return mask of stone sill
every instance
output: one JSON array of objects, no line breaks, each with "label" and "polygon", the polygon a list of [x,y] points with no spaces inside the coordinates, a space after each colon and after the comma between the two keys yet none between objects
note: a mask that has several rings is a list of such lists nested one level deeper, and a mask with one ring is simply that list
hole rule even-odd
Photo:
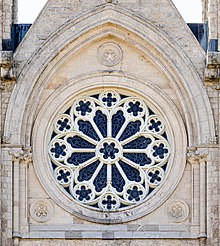
[{"label": "stone sill", "polygon": [[146,225],[142,226],[138,225],[113,225],[109,226],[101,225],[84,225],[81,224],[77,225],[65,225],[61,226],[39,225],[30,225],[30,233],[20,236],[25,239],[41,239],[39,238],[50,239],[50,238],[57,239],[103,239],[107,240],[114,239],[170,239],[197,239],[199,236],[199,226],[179,225]]}]

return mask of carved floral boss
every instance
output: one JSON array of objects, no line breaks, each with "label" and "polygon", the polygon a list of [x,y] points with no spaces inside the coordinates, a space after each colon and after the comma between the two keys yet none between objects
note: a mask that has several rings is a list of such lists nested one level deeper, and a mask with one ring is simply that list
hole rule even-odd
[{"label": "carved floral boss", "polygon": [[144,200],[161,185],[168,170],[168,161],[170,154],[170,149],[166,131],[166,127],[161,117],[154,113],[145,102],[138,97],[119,93],[115,91],[108,90],[97,94],[85,96],[77,99],[73,102],[72,106],[63,113],[58,115],[54,121],[48,151],[50,158],[50,164],[52,168],[55,179],[77,202],[94,209],[101,210],[113,211],[126,208],[132,205],[140,203]]}]

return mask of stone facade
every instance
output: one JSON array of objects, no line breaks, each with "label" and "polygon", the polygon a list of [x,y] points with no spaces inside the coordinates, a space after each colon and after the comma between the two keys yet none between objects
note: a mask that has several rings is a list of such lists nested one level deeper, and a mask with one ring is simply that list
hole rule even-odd
[{"label": "stone facade", "polygon": [[[78,1],[50,0],[46,5],[18,47],[15,52],[2,50],[0,45],[1,140],[0,201],[1,209],[0,244],[4,246],[17,245],[129,245],[133,246],[150,245],[219,245],[220,232],[219,215],[219,70],[220,66],[219,52],[208,50],[206,54],[176,9],[171,0],[111,0],[86,0]],[[93,151],[86,149],[71,149],[67,142],[75,137],[81,138],[80,144],[87,146],[95,145],[95,158],[106,167],[108,190],[98,192],[93,196],[94,202],[88,203],[94,181],[90,182],[88,176],[94,172],[87,168],[84,186],[80,186],[78,175],[83,172],[84,161],[70,164],[65,157],[65,147],[72,162],[75,151],[82,152],[81,159]],[[11,24],[15,24],[17,16],[17,1],[3,0],[0,4],[1,40],[10,39]],[[209,41],[217,40],[219,31],[217,0],[202,1],[204,21],[209,20]],[[125,139],[131,139],[130,143],[136,150],[136,158],[138,163],[124,159],[124,155],[116,156],[130,142]],[[143,164],[143,152],[134,144],[140,137],[152,142],[144,153],[154,164]],[[116,177],[112,174],[115,164],[119,170],[118,179],[122,177],[128,188],[123,188],[121,192],[113,188]],[[117,112],[124,112],[123,117],[134,127],[130,129],[119,122],[111,123]],[[127,160],[130,172],[139,172],[140,180],[127,178],[130,174],[119,164],[121,160]],[[106,114],[108,117],[106,135],[100,148],[96,147],[101,143],[95,137],[102,139],[104,125]],[[90,115],[93,109],[103,116],[96,121]],[[117,128],[120,124],[121,129],[113,138],[111,125]],[[133,122],[143,124],[142,130],[135,128]],[[126,133],[126,128],[128,133],[124,139],[116,136]],[[148,118],[154,118],[150,129]],[[108,97],[100,104],[103,95]],[[86,131],[79,123],[86,124]],[[151,170],[151,179],[146,179]],[[99,157],[104,152],[107,157]],[[104,184],[100,181],[96,188]],[[165,131],[161,124],[167,125]],[[149,106],[149,112],[143,104]],[[119,108],[114,108],[116,101]],[[131,198],[125,196],[126,191]],[[100,201],[106,202],[100,205]]]}]

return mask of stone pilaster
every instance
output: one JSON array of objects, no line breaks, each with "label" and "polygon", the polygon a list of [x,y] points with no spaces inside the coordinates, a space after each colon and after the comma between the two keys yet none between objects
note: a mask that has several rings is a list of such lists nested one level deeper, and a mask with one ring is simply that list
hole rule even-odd
[{"label": "stone pilaster", "polygon": [[207,198],[206,191],[207,179],[206,166],[207,162],[208,150],[205,148],[198,148],[194,147],[196,148],[190,148],[188,151],[188,161],[192,166],[192,186],[193,192],[192,190],[193,199],[192,206],[193,210],[192,215],[192,223],[196,225],[199,221],[200,234],[199,232],[198,238],[200,238],[201,245],[203,245],[204,241],[207,237],[207,224],[206,226],[207,216],[206,200]]},{"label": "stone pilaster", "polygon": [[22,149],[20,148],[12,148],[14,149],[10,150],[10,155],[12,156],[13,168],[13,237],[15,238],[19,238],[20,236],[20,205],[19,207],[20,201],[20,168],[19,166],[20,162],[23,158],[24,153]]},{"label": "stone pilaster", "polygon": [[32,160],[31,148],[14,148],[10,150],[10,155],[12,156],[13,170],[13,231],[14,245],[19,245],[19,239],[21,236],[21,230],[27,232],[28,228],[27,213],[27,209],[28,205],[27,200],[28,196],[27,177],[27,169],[28,165]]},{"label": "stone pilaster", "polygon": [[28,199],[28,192],[29,168],[29,164],[32,163],[32,152],[31,148],[23,148],[24,154],[22,159],[20,163],[20,231],[22,235],[28,233],[29,229],[28,220],[28,206],[29,208]]}]

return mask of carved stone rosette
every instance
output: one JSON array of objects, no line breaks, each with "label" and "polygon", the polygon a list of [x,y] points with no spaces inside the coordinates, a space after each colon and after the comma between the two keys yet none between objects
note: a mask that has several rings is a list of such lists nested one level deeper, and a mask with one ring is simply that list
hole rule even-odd
[{"label": "carved stone rosette", "polygon": [[53,214],[53,207],[52,203],[48,200],[37,200],[33,202],[30,207],[30,214],[33,220],[38,221],[36,222],[44,223],[48,221],[52,218]]},{"label": "carved stone rosette", "polygon": [[123,56],[122,50],[118,44],[108,42],[100,46],[98,50],[98,58],[101,64],[102,64],[108,67],[112,67],[116,65],[122,60],[122,56]]},{"label": "carved stone rosette", "polygon": [[171,222],[178,223],[182,222],[187,219],[187,218],[189,215],[189,208],[186,202],[185,202],[181,200],[175,200],[177,201],[172,201],[167,207],[167,213],[168,217]]}]

